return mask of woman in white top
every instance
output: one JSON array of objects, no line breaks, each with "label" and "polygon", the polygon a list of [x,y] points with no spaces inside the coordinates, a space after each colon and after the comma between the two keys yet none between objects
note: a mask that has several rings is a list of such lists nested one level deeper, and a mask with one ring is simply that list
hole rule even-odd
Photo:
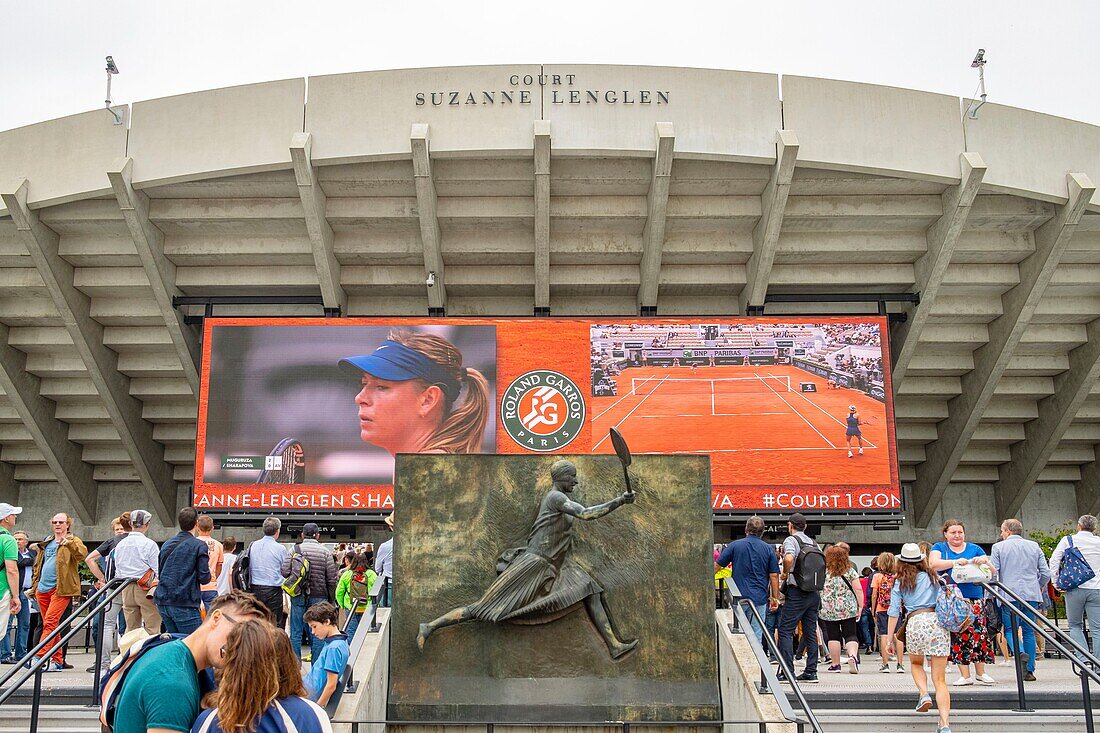
[{"label": "woman in white top", "polygon": [[237,559],[236,548],[237,544],[234,536],[225,536],[222,541],[223,549],[224,553],[221,571],[216,580],[217,584],[217,592],[219,596],[227,594],[231,589],[231,580],[234,566]]},{"label": "woman in white top", "polygon": [[[1092,636],[1092,654],[1100,658],[1100,538],[1096,537],[1097,518],[1092,515],[1083,515],[1078,520],[1078,532],[1072,536],[1072,545],[1080,551],[1083,557],[1097,575],[1074,589],[1064,591],[1066,611],[1072,638],[1083,647],[1088,648],[1089,644],[1084,631],[1084,618],[1087,613]],[[1050,562],[1051,576],[1056,587],[1064,554],[1070,546],[1070,536],[1062,537],[1052,555]]]}]

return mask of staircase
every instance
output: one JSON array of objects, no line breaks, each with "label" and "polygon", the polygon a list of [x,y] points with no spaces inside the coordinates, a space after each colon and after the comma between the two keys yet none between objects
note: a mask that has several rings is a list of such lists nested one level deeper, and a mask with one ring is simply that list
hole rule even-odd
[{"label": "staircase", "polygon": [[[1083,713],[1079,711],[1042,710],[1031,713],[1015,713],[1010,710],[954,711],[951,716],[952,733],[1028,733],[1051,732],[1066,733],[1085,730]],[[878,709],[853,709],[847,710],[814,710],[827,733],[914,733],[935,731],[938,721],[935,708],[926,713],[917,713],[910,709],[903,712]]]},{"label": "staircase", "polygon": [[[101,733],[98,708],[92,708],[81,705],[57,705],[45,704],[40,707],[38,733]],[[3,706],[3,714],[0,718],[0,733],[26,733],[30,728],[31,705],[8,703]]]}]

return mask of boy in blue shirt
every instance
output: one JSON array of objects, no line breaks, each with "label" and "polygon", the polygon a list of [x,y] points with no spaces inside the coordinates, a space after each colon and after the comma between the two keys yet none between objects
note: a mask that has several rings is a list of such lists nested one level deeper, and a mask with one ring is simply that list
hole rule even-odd
[{"label": "boy in blue shirt", "polygon": [[341,632],[337,624],[337,614],[335,606],[327,601],[310,607],[306,610],[304,619],[315,636],[324,642],[320,652],[312,662],[306,685],[310,692],[310,698],[322,707],[326,706],[336,690],[340,674],[344,671],[350,655],[350,651],[346,635]]}]

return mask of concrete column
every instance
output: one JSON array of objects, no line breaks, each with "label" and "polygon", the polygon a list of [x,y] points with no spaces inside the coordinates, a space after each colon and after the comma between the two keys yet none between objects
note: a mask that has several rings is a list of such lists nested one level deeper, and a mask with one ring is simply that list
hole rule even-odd
[{"label": "concrete column", "polygon": [[292,137],[290,149],[295,175],[306,223],[325,308],[338,311],[345,316],[347,311],[347,295],[341,284],[341,266],[334,253],[334,233],[326,217],[326,196],[318,181],[316,171],[311,161],[312,137],[310,133],[295,133]]},{"label": "concrete column", "polygon": [[437,213],[437,197],[431,168],[429,138],[429,126],[425,124],[413,124],[411,132],[411,143],[414,178],[425,266],[425,278],[434,271],[435,277],[435,284],[427,287],[429,308],[446,308],[446,291],[444,265],[441,249],[441,236]]},{"label": "concrete column", "polygon": [[[40,394],[40,378],[26,370],[27,354],[9,344],[9,327],[0,323],[0,384],[59,484],[75,514],[85,523],[95,523],[98,494],[92,467],[82,461],[82,448],[68,440],[68,425],[55,418],[56,404]],[[3,500],[18,504],[18,487],[15,481],[13,468],[9,463],[0,464],[0,483],[6,496],[11,491],[15,497]]]},{"label": "concrete column", "polygon": [[926,448],[926,461],[916,467],[916,480],[912,485],[914,525],[921,527],[927,526],[976,430],[1001,378],[1051,279],[1079,221],[1095,190],[1093,183],[1085,174],[1071,173],[1067,175],[1068,203],[1058,208],[1056,215],[1034,232],[1034,253],[1019,264],[1020,283],[1002,296],[1002,315],[989,325],[989,341],[974,352],[974,369],[962,377],[962,393],[949,402],[949,417],[938,425],[939,438]]},{"label": "concrete column", "polygon": [[1079,514],[1090,514],[1095,515],[1100,514],[1100,446],[1094,446],[1092,461],[1081,466],[1081,477],[1075,488],[1076,500]]},{"label": "concrete column", "polygon": [[651,184],[648,195],[647,218],[643,233],[643,249],[640,267],[640,283],[638,295],[638,307],[656,307],[662,255],[664,244],[669,190],[675,138],[672,123],[656,123],[656,147]]},{"label": "concrete column", "polygon": [[132,183],[133,160],[129,157],[117,160],[108,172],[108,177],[150,284],[157,305],[193,395],[197,400],[200,390],[199,365],[200,343],[195,329],[184,322],[184,314],[173,306],[172,298],[182,294],[176,285],[175,264],[164,255],[164,236],[160,229],[149,220],[149,199],[145,194],[134,189]]},{"label": "concrete column", "polygon": [[27,182],[24,178],[15,190],[0,191],[2,198],[59,314],[88,373],[148,495],[153,509],[164,523],[175,522],[176,488],[172,466],[164,462],[164,448],[152,439],[152,425],[142,419],[142,404],[129,393],[129,379],[118,368],[118,354],[104,346],[103,326],[91,316],[91,299],[74,286],[74,268],[58,253],[59,235],[40,221],[37,214],[27,207]]},{"label": "concrete column", "polygon": [[535,284],[534,303],[536,308],[549,308],[550,304],[549,284],[550,278],[550,195],[551,130],[549,121],[537,120],[534,124],[534,167],[535,189],[534,252],[534,268]]},{"label": "concrete column", "polygon": [[750,308],[763,307],[771,274],[794,170],[799,148],[797,137],[792,131],[781,130],[777,132],[776,161],[765,189],[761,196],[761,216],[753,231],[753,252],[747,266],[747,281],[740,298],[739,311],[745,313]]},{"label": "concrete column", "polygon": [[943,214],[926,232],[927,252],[915,263],[916,287],[921,296],[921,303],[911,312],[907,321],[896,325],[892,341],[893,351],[892,379],[895,396],[919,344],[920,336],[929,319],[937,294],[945,276],[956,246],[979,190],[987,168],[981,157],[976,153],[960,154],[961,182],[945,190],[942,196]]},{"label": "concrete column", "polygon": [[1089,323],[1087,327],[1088,341],[1069,353],[1069,369],[1054,378],[1054,393],[1038,403],[1038,417],[1024,424],[1025,439],[1011,445],[1011,461],[999,465],[999,479],[995,486],[995,495],[999,517],[1003,519],[1016,516],[1041,473],[1093,387],[1100,378],[1100,318]]}]

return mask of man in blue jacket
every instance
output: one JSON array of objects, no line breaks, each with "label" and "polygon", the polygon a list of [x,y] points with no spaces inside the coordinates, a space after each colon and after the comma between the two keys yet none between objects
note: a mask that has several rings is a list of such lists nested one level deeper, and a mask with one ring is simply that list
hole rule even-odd
[{"label": "man in blue jacket", "polygon": [[210,581],[209,557],[207,545],[192,534],[197,522],[197,511],[192,507],[185,507],[179,511],[178,518],[179,533],[165,542],[160,551],[159,560],[159,583],[155,589],[154,600],[161,614],[165,630],[170,633],[190,634],[199,628],[202,622],[200,611],[201,601],[200,586]]}]

